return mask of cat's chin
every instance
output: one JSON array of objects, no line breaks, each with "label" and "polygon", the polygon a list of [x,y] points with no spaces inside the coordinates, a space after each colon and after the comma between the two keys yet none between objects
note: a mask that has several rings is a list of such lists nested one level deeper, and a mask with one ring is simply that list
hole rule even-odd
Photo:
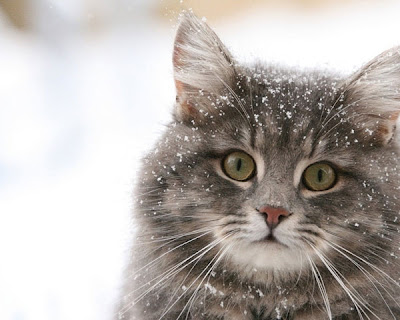
[{"label": "cat's chin", "polygon": [[275,239],[270,239],[266,238],[256,242],[243,243],[235,245],[231,253],[231,261],[240,266],[246,268],[252,268],[258,271],[283,271],[288,272],[295,271],[299,271],[305,268],[307,264],[307,258],[306,253],[302,252],[299,248],[293,249]]}]

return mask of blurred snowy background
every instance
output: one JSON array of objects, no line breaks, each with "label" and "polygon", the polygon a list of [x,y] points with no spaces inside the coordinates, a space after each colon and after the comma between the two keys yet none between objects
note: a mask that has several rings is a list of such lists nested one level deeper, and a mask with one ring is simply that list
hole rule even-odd
[{"label": "blurred snowy background", "polygon": [[122,272],[131,235],[129,216],[132,186],[140,157],[153,143],[168,121],[175,94],[172,76],[171,54],[177,15],[183,7],[192,7],[199,16],[204,16],[239,60],[250,61],[257,56],[262,60],[307,67],[317,66],[349,72],[382,51],[400,43],[400,2],[384,0],[369,1],[269,0],[227,1],[197,0],[0,0],[0,320],[104,320],[112,318],[122,279]]}]

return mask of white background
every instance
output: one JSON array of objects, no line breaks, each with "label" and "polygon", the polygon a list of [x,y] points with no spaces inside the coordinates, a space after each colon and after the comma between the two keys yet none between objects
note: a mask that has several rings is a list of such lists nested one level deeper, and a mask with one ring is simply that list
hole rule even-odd
[{"label": "white background", "polygon": [[[114,13],[112,1],[98,1],[107,27],[93,36],[81,30],[85,20],[97,18],[77,0],[66,1],[61,5],[55,1],[31,0],[35,30],[30,33],[21,33],[13,29],[4,17],[0,17],[0,319],[11,320],[94,320],[111,319],[123,276],[122,271],[131,236],[130,220],[131,192],[140,157],[150,148],[169,119],[175,95],[172,75],[171,54],[176,21],[158,19],[150,12],[157,1],[117,0],[120,12]],[[331,68],[348,73],[382,51],[400,43],[400,3],[396,1],[364,2],[300,12],[295,9],[251,10],[211,23],[216,31],[238,59],[247,62],[256,59],[306,67]]]}]

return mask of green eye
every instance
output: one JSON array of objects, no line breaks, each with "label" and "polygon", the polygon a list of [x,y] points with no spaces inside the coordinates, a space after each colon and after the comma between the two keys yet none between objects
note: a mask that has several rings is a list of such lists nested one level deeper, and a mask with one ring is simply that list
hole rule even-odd
[{"label": "green eye", "polygon": [[227,176],[235,180],[240,181],[246,181],[250,179],[254,175],[255,169],[255,164],[253,158],[248,155],[248,154],[243,152],[237,151],[238,152],[233,152],[226,156],[222,164],[223,170]]},{"label": "green eye", "polygon": [[303,175],[303,179],[304,183],[309,190],[316,191],[324,191],[329,189],[333,187],[336,182],[336,174],[334,169],[329,165],[325,163],[316,163],[311,165],[304,171]]}]

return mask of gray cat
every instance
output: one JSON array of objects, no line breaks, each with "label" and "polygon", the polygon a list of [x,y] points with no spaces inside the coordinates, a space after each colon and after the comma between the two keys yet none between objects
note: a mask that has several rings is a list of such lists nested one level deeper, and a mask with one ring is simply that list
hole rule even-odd
[{"label": "gray cat", "polygon": [[183,18],[176,36],[173,59],[177,96],[173,120],[153,150],[144,158],[136,192],[137,198],[134,219],[139,231],[133,245],[124,294],[118,318],[130,320],[185,319],[251,320],[400,319],[399,218],[400,202],[399,149],[394,126],[400,111],[400,48],[395,48],[383,53],[347,79],[322,72],[305,72],[261,64],[244,66],[237,63],[213,31],[202,21],[188,13]]}]

